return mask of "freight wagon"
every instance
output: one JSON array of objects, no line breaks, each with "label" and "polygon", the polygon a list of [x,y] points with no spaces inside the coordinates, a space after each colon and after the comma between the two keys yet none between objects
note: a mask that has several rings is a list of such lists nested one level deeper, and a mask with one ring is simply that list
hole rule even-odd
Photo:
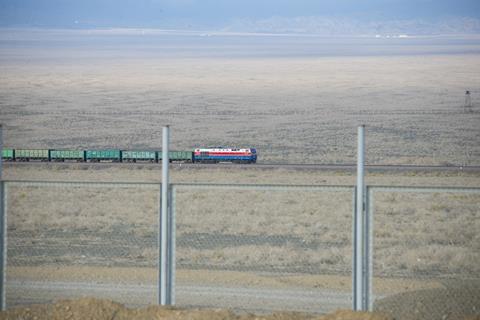
[{"label": "freight wagon", "polygon": [[15,161],[50,161],[49,153],[50,155],[50,153],[48,149],[15,149]]},{"label": "freight wagon", "polygon": [[85,160],[85,151],[81,150],[50,150],[50,157],[51,161],[59,161],[57,162],[71,161],[84,162]]},{"label": "freight wagon", "polygon": [[85,153],[85,158],[87,162],[105,162],[121,162],[122,158],[121,157],[121,150],[115,149],[108,149],[106,150],[86,150]]},{"label": "freight wagon", "polygon": [[2,159],[5,161],[12,161],[14,160],[14,156],[15,150],[13,149],[3,149],[2,152]]},{"label": "freight wagon", "polygon": [[[191,151],[169,151],[169,162],[193,162],[193,152]],[[161,150],[157,152],[158,156],[158,162],[161,162],[163,158]]]},{"label": "freight wagon", "polygon": [[122,162],[157,162],[157,152],[155,151],[123,151],[121,152]]}]

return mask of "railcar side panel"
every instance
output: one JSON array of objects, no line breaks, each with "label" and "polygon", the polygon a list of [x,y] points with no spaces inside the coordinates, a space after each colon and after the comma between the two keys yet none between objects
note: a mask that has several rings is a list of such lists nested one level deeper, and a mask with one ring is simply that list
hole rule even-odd
[{"label": "railcar side panel", "polygon": [[15,149],[15,160],[18,161],[50,161],[49,153],[49,149]]},{"label": "railcar side panel", "polygon": [[[191,151],[169,151],[169,158],[170,162],[192,162],[193,160],[193,152]],[[158,151],[157,153],[158,157],[158,162],[161,162],[163,157],[162,156],[162,151]]]},{"label": "railcar side panel", "polygon": [[104,150],[86,150],[86,161],[93,162],[111,161],[114,162],[121,162],[121,151],[117,149],[106,149]]},{"label": "railcar side panel", "polygon": [[85,161],[85,151],[83,150],[50,150],[50,155],[51,161],[78,161],[82,162]]},{"label": "railcar side panel", "polygon": [[3,149],[2,152],[2,160],[7,161],[13,161],[14,159],[14,149]]},{"label": "railcar side panel", "polygon": [[122,162],[135,162],[139,161],[152,162],[156,162],[157,160],[157,156],[155,151],[139,151],[125,150],[123,151],[122,152]]}]

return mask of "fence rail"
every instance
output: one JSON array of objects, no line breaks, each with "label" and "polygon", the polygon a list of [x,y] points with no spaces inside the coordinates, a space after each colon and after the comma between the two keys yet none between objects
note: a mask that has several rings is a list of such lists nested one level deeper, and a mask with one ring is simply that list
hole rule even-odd
[{"label": "fence rail", "polygon": [[355,187],[346,185],[289,185],[285,184],[281,185],[267,184],[197,184],[178,183],[170,185],[177,190],[181,189],[200,190],[245,190],[268,191],[353,191]]}]

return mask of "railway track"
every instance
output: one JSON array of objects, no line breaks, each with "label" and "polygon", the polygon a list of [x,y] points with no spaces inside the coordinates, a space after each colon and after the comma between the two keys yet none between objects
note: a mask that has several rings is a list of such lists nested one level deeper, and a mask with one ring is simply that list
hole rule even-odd
[{"label": "railway track", "polygon": [[[356,164],[303,164],[281,163],[267,163],[245,164],[220,163],[216,164],[184,163],[171,163],[172,168],[191,168],[195,169],[216,168],[222,168],[227,169],[231,168],[250,169],[278,169],[301,170],[338,171],[356,172]],[[480,166],[445,166],[423,165],[366,165],[366,170],[370,172],[408,172],[412,171],[429,172],[445,171],[452,172],[480,172]],[[4,162],[3,165],[7,168],[11,166],[30,166],[59,167],[63,168],[74,167],[99,167],[97,166],[109,167],[113,166],[120,167],[161,167],[161,163],[150,163],[146,162],[130,163],[117,163],[107,162],[93,163],[89,162],[85,163],[79,162],[39,162],[34,161],[30,162]]]}]

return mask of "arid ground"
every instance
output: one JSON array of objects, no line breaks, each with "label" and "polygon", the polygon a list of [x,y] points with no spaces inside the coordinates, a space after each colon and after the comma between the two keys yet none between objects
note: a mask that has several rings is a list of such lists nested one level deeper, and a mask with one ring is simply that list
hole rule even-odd
[{"label": "arid ground", "polygon": [[[189,150],[199,146],[252,146],[258,149],[260,162],[319,163],[353,163],[355,159],[356,128],[360,123],[367,126],[367,163],[397,164],[480,165],[480,101],[480,46],[478,38],[386,39],[347,39],[336,41],[326,38],[258,37],[185,37],[162,35],[146,37],[89,34],[33,34],[2,30],[0,38],[0,121],[5,127],[4,137],[5,145],[18,148],[77,148],[159,149],[161,145],[161,126],[168,124],[172,126],[172,148]],[[470,90],[474,107],[468,110],[463,109],[465,90]]]},{"label": "arid ground", "polygon": [[[171,124],[172,149],[192,149],[199,146],[252,146],[258,149],[260,163],[355,163],[356,126],[366,124],[367,164],[480,165],[480,63],[480,40],[476,38],[439,37],[400,39],[338,39],[311,37],[217,36],[124,33],[111,31],[28,31],[0,30],[0,118],[5,146],[16,148],[76,148],[160,149],[162,125]],[[277,184],[291,187],[227,189],[177,187],[175,195],[176,229],[176,301],[179,306],[225,307],[240,311],[268,312],[276,309],[322,313],[351,306],[352,214],[354,175],[348,172],[232,167],[191,168],[178,166],[172,172],[173,183]],[[159,187],[161,171],[159,166],[32,165],[6,165],[2,177],[9,180],[63,181],[67,184],[11,183],[7,184],[7,305],[15,305],[94,295],[135,306],[156,302]],[[479,277],[480,244],[479,193],[434,191],[377,191],[373,199],[373,283],[374,307],[400,319],[458,319],[480,311]],[[479,187],[479,173],[406,171],[368,174],[368,185],[409,186]],[[464,91],[471,91],[473,108],[464,109]],[[71,183],[76,182],[125,182],[134,184]],[[299,189],[291,185],[315,185]]]},{"label": "arid ground", "polygon": [[[351,296],[351,252],[352,194],[355,175],[347,172],[306,170],[229,168],[229,172],[212,166],[203,169],[175,167],[172,171],[172,183],[217,183],[285,185],[284,189],[246,190],[194,189],[179,185],[175,197],[176,226],[177,304],[181,306],[229,307],[236,310],[269,311],[278,309],[321,313],[349,307]],[[3,176],[10,180],[63,181],[67,184],[43,184],[13,183],[7,188],[8,234],[7,302],[13,305],[88,295],[95,291],[99,297],[113,299],[135,306],[155,302],[158,215],[161,167],[148,165],[116,166],[50,165],[7,165]],[[450,306],[440,313],[470,314],[478,304],[478,234],[478,206],[480,194],[446,193],[440,190],[419,195],[412,192],[380,192],[374,196],[374,274],[373,291],[376,297],[375,308],[411,319],[404,311],[411,308],[410,298],[416,294],[427,303],[418,311],[431,314],[433,319],[439,315],[429,311],[432,306],[459,297],[469,302],[460,311]],[[367,180],[368,185],[477,187],[480,179],[478,173],[454,172],[419,172],[393,173],[369,173]],[[316,185],[310,189],[288,189],[288,185]],[[91,183],[72,184],[76,182],[111,182],[106,186]],[[291,297],[300,294],[304,297],[296,303]],[[121,185],[114,182],[138,183],[130,185]],[[347,189],[327,189],[339,185]],[[64,283],[76,289],[69,291]],[[405,293],[403,300],[397,297]]]},{"label": "arid ground", "polygon": [[66,319],[77,320],[89,319],[104,320],[128,320],[159,319],[184,320],[184,319],[201,320],[391,320],[392,318],[384,314],[380,313],[354,312],[346,310],[340,310],[332,314],[321,316],[316,316],[307,314],[279,312],[269,315],[261,315],[249,314],[239,315],[227,310],[217,309],[198,309],[188,310],[177,308],[154,306],[138,309],[130,309],[120,304],[111,301],[88,298],[73,300],[62,300],[55,303],[43,305],[33,305],[25,308],[17,308],[4,312],[0,312],[0,319],[5,320],[23,319],[28,320],[62,320]]}]

